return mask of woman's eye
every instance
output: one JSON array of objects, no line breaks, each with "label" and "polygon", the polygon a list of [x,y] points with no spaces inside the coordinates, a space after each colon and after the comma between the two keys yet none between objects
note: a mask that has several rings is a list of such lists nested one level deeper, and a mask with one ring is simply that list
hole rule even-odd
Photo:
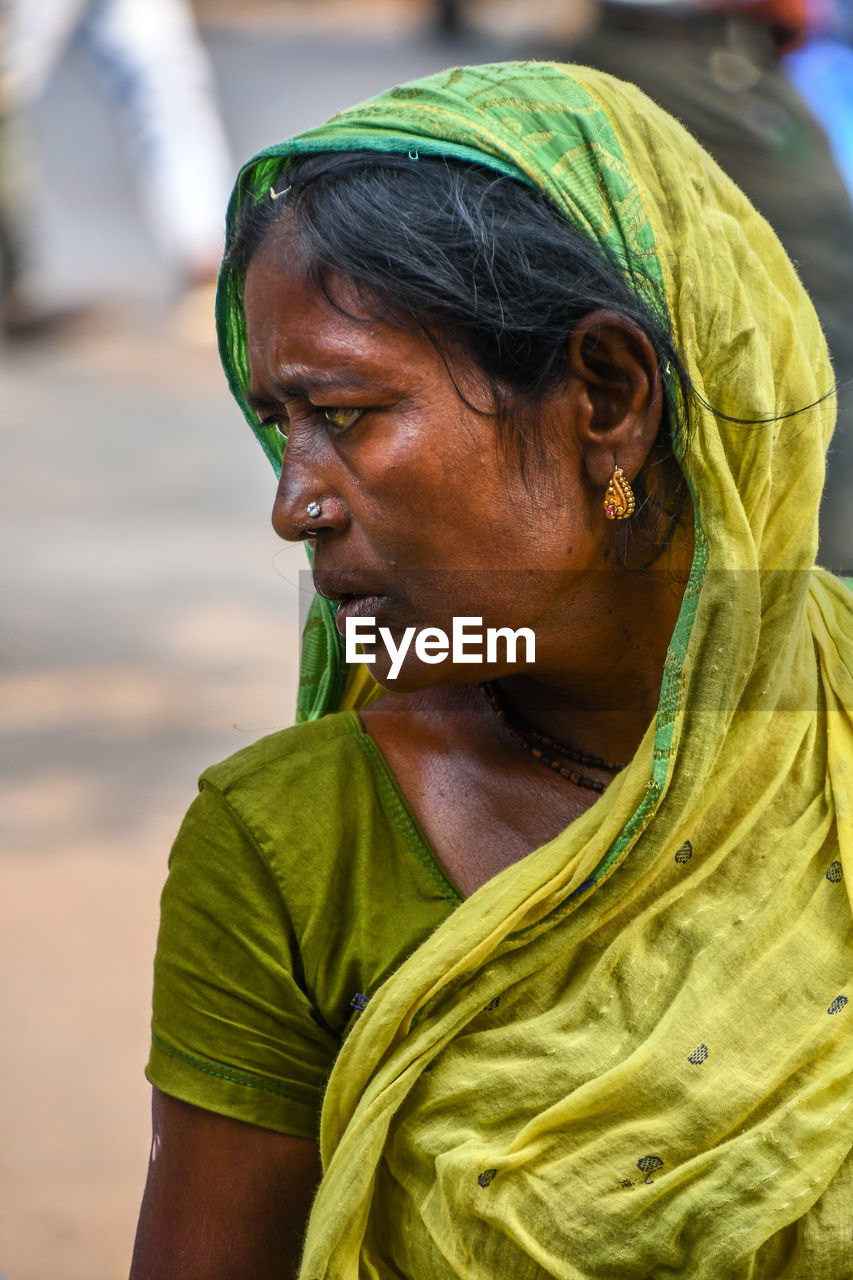
[{"label": "woman's eye", "polygon": [[260,425],[263,427],[271,427],[275,429],[277,433],[286,439],[290,430],[290,421],[287,414],[281,413],[275,417],[271,417],[261,420]]},{"label": "woman's eye", "polygon": [[362,415],[364,410],[360,408],[324,407],[320,411],[329,423],[338,428],[345,429],[354,425]]}]

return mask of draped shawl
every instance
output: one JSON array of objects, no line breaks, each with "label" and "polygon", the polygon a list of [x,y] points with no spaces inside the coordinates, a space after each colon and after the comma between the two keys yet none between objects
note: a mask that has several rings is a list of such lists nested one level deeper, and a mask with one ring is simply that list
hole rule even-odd
[{"label": "draped shawl", "polygon": [[[832,1280],[853,1276],[853,990],[850,887],[853,874],[853,617],[849,588],[815,566],[818,506],[834,413],[832,369],[814,311],[769,225],[688,134],[633,87],[588,69],[534,62],[455,69],[391,91],[253,159],[239,176],[229,215],[231,234],[242,203],[261,198],[289,156],[325,150],[372,149],[474,160],[536,186],[575,224],[648,282],[648,296],[665,310],[697,395],[680,461],[692,492],[697,543],[693,567],[667,657],[658,712],[632,762],[587,813],[550,842],[484,885],[375,993],[345,1042],[329,1081],[322,1117],[323,1179],[310,1219],[302,1279],[466,1278],[787,1277]],[[346,672],[328,608],[317,604],[304,637],[300,715],[309,718],[367,697],[364,669]],[[246,409],[247,361],[239,274],[226,268],[217,301],[221,348],[229,383],[272,462],[279,465],[281,441]]]}]

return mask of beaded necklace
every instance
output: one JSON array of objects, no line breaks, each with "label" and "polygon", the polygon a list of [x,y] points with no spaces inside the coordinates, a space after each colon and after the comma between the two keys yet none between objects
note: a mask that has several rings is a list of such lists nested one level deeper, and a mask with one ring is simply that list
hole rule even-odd
[{"label": "beaded necklace", "polygon": [[481,688],[495,713],[515,740],[536,759],[553,771],[580,787],[592,790],[600,794],[604,792],[606,784],[583,774],[561,762],[552,753],[578,764],[616,774],[625,768],[625,764],[606,761],[599,757],[579,751],[555,740],[515,718],[510,711],[495,681],[482,682]]}]

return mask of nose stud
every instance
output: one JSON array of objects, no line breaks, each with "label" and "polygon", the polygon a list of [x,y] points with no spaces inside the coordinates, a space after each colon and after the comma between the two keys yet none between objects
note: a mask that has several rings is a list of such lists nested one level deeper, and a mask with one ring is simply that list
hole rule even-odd
[{"label": "nose stud", "polygon": [[317,519],[321,514],[322,509],[320,503],[313,501],[307,505],[306,512],[307,516],[311,519]]}]

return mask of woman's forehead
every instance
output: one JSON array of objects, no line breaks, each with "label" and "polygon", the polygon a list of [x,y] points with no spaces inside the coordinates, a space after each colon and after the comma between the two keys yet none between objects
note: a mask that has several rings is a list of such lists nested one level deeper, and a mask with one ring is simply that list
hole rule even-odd
[{"label": "woman's forehead", "polygon": [[354,288],[343,276],[333,277],[321,286],[312,278],[303,252],[275,242],[265,242],[253,257],[246,275],[244,304],[251,383],[248,398],[250,406],[283,389],[305,390],[314,398],[319,392],[356,391],[389,383],[402,373],[433,376],[441,359],[434,345],[424,335],[396,327],[367,313]]},{"label": "woman's forehead", "polygon": [[269,339],[272,335],[321,328],[331,332],[352,327],[358,314],[354,291],[342,277],[334,278],[322,287],[311,275],[307,254],[298,241],[283,234],[266,236],[252,257],[246,273],[243,302],[250,348]]},{"label": "woman's forehead", "polygon": [[249,262],[244,283],[243,302],[248,326],[251,312],[261,307],[300,311],[317,317],[322,316],[332,325],[336,318],[363,326],[383,326],[379,305],[372,305],[368,292],[341,269],[319,263],[289,219],[282,224],[274,226],[262,240]]}]

